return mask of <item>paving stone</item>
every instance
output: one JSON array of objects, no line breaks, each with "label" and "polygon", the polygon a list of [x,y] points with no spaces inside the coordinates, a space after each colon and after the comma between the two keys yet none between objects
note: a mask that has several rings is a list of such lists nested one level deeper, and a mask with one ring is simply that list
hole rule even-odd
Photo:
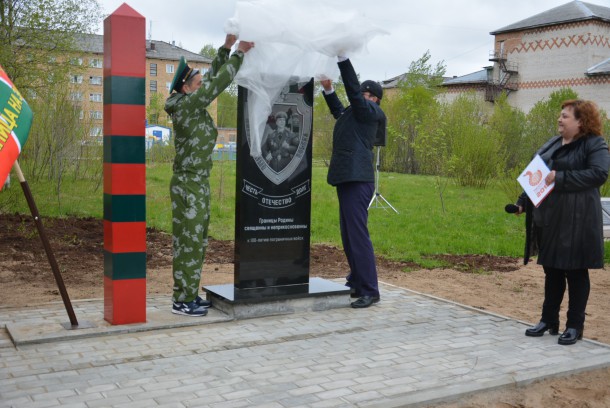
[{"label": "paving stone", "polygon": [[[197,322],[170,314],[165,296],[149,298],[147,310],[164,313],[164,322],[172,322],[172,328],[160,327],[130,332],[131,325],[118,328],[100,324],[108,333],[70,338],[56,338],[43,343],[4,348],[0,329],[0,399],[15,406],[88,407],[249,407],[390,407],[441,400],[466,390],[474,392],[492,387],[525,383],[551,376],[564,375],[588,369],[610,366],[610,346],[585,340],[570,347],[557,346],[557,337],[524,338],[524,323],[395,287],[381,285],[383,301],[365,311],[348,308],[244,320],[217,319]],[[65,311],[60,303],[25,319],[23,311],[0,307],[0,321],[10,325],[22,321],[35,327],[65,321]],[[89,319],[101,316],[102,300],[75,303],[76,313]],[[153,320],[159,315],[148,313]]]}]

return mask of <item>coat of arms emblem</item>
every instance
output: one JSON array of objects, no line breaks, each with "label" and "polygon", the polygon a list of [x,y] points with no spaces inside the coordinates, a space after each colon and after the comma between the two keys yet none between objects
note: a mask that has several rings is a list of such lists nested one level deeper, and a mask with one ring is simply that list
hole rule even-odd
[{"label": "coat of arms emblem", "polygon": [[[260,155],[253,156],[258,168],[274,184],[279,185],[291,176],[299,166],[305,155],[311,133],[311,120],[312,108],[305,103],[301,94],[297,92],[290,92],[290,87],[286,86],[282,91],[272,107],[272,113],[268,116],[260,142]],[[251,150],[253,145],[250,132],[250,127],[246,125],[246,137]],[[245,117],[248,117],[248,104],[244,103]]]}]

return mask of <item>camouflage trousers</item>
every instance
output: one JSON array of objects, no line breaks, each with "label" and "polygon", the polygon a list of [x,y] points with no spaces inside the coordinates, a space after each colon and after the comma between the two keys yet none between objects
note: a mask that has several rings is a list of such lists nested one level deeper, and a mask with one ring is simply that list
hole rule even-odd
[{"label": "camouflage trousers", "polygon": [[177,302],[189,302],[194,300],[198,294],[203,264],[208,243],[208,229],[210,217],[210,192],[209,181],[206,177],[180,174],[174,174],[170,183],[170,194],[172,205],[173,259],[173,276],[174,280],[173,293],[173,300]]}]

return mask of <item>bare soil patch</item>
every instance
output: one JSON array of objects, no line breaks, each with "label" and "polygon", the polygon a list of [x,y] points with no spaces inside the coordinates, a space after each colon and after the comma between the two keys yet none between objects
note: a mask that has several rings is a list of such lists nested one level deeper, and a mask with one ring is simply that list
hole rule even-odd
[{"label": "bare soil patch", "polygon": [[[533,323],[538,322],[542,302],[544,282],[542,269],[534,264],[523,266],[520,259],[485,255],[438,255],[449,266],[442,269],[424,270],[417,264],[390,261],[381,257],[377,260],[380,281],[428,294]],[[31,216],[0,214],[0,305],[13,306],[24,303],[33,304],[61,300],[41,241]],[[550,407],[610,407],[610,367],[555,379],[540,381],[524,387],[510,388],[477,394],[454,403],[441,405],[447,408],[474,407],[506,408],[511,407],[543,408]],[[71,299],[103,298],[103,221],[91,218],[43,219],[44,225]],[[149,294],[168,294],[168,304],[172,283],[171,270],[171,235],[149,228],[147,232],[147,290]],[[610,344],[610,274],[605,270],[591,270],[592,288],[587,310],[585,337]],[[211,238],[201,283],[208,285],[233,282],[233,242],[215,240]],[[348,267],[342,249],[326,245],[313,245],[311,249],[310,275],[329,279],[345,277]],[[563,307],[562,318],[566,315]]]}]

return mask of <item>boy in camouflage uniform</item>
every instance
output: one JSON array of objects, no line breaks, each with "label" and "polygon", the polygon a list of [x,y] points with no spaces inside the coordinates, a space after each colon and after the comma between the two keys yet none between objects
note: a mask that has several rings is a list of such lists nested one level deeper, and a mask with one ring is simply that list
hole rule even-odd
[{"label": "boy in camouflage uniform", "polygon": [[220,47],[210,69],[202,76],[199,71],[189,67],[183,56],[171,86],[170,92],[177,91],[170,95],[165,104],[165,111],[171,116],[173,123],[176,154],[173,166],[173,176],[170,183],[170,195],[172,204],[173,256],[173,313],[191,316],[205,316],[210,303],[198,296],[201,272],[208,243],[208,229],[210,214],[210,196],[209,177],[212,166],[212,155],[218,133],[212,118],[206,109],[219,94],[230,85],[242,63],[244,55],[254,44],[240,40],[237,50],[229,57],[230,51],[236,40],[235,35],[227,35],[224,46]]}]

